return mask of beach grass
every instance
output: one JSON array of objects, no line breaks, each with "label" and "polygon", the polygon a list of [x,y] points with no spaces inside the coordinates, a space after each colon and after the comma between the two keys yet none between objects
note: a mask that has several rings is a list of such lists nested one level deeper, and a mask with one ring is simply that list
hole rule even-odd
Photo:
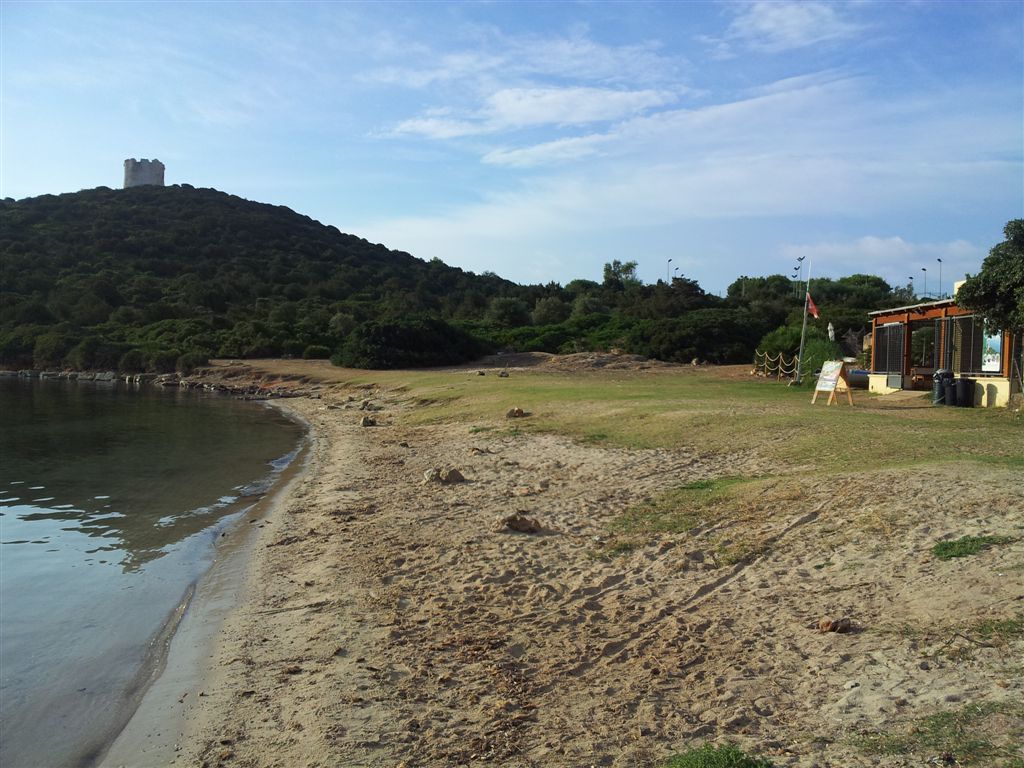
[{"label": "beach grass", "polygon": [[940,560],[948,560],[972,555],[995,546],[1008,544],[1016,540],[1009,536],[990,536],[965,536],[955,540],[939,542],[932,547],[932,554]]},{"label": "beach grass", "polygon": [[959,709],[943,711],[907,722],[895,729],[861,734],[852,739],[853,745],[869,755],[916,755],[927,760],[937,757],[952,765],[981,765],[1022,766],[1019,749],[1024,734],[1024,704],[1010,702],[990,702],[981,704],[970,704]]},{"label": "beach grass", "polygon": [[670,759],[662,768],[772,768],[773,764],[767,760],[748,756],[734,745],[727,744],[722,746],[707,745],[689,750]]},{"label": "beach grass", "polygon": [[[714,371],[669,370],[573,372],[514,371],[508,378],[457,371],[348,372],[348,385],[397,391],[416,407],[401,417],[406,424],[463,423],[470,430],[498,435],[516,432],[560,434],[587,443],[634,448],[685,448],[716,455],[755,449],[787,466],[826,473],[968,460],[1012,467],[1024,466],[1024,431],[999,409],[958,409],[889,404],[862,391],[855,393],[855,407],[811,405],[808,391],[758,379],[747,380],[715,375]],[[516,406],[531,414],[526,419],[505,420],[505,413]]]},{"label": "beach grass", "polygon": [[[601,554],[608,556],[627,553],[643,546],[659,535],[685,533],[701,526],[730,522],[744,515],[748,507],[746,501],[758,498],[765,488],[776,483],[772,478],[750,478],[734,476],[693,481],[668,490],[629,508],[608,525],[610,537]],[[729,565],[752,556],[759,545],[754,540],[728,540],[710,548],[707,554],[711,562],[717,565]]]},{"label": "beach grass", "polygon": [[751,480],[739,477],[725,477],[711,480],[699,480],[679,486],[629,509],[613,523],[612,529],[625,534],[642,532],[646,535],[654,533],[682,533],[712,518],[713,510],[731,498],[730,489]]}]

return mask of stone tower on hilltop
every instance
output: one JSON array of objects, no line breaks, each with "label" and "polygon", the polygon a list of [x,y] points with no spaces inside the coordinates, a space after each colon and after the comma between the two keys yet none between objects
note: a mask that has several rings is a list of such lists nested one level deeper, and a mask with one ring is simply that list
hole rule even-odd
[{"label": "stone tower on hilltop", "polygon": [[124,188],[147,185],[164,186],[164,177],[165,167],[163,163],[156,159],[150,160],[146,159],[138,160],[132,158],[124,160]]}]

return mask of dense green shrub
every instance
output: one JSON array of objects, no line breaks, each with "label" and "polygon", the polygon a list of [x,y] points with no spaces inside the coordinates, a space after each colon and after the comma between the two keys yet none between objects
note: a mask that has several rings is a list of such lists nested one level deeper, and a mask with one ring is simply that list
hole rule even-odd
[{"label": "dense green shrub", "polygon": [[374,321],[361,324],[350,333],[340,352],[331,358],[332,363],[347,367],[381,369],[434,366],[464,362],[483,354],[485,350],[481,341],[462,330],[440,320],[430,319],[413,319],[390,321]]},{"label": "dense green shrub", "polygon": [[138,349],[131,349],[122,355],[117,364],[117,370],[122,373],[140,373],[145,371],[145,363],[142,350]]},{"label": "dense green shrub", "polygon": [[38,328],[34,326],[17,326],[4,333],[0,334],[0,365],[12,368],[25,368],[32,367],[34,363],[33,355],[39,332]]},{"label": "dense green shrub", "polygon": [[330,350],[327,346],[319,345],[308,345],[303,351],[302,355],[303,359],[328,359],[330,356]]},{"label": "dense green shrub", "polygon": [[795,355],[799,349],[801,330],[800,326],[785,325],[767,333],[759,342],[757,346],[758,350],[773,356],[781,353],[788,356]]},{"label": "dense green shrub", "polygon": [[209,361],[206,355],[198,352],[188,352],[179,356],[175,362],[175,370],[179,373],[186,375],[190,374],[197,368],[207,365]]},{"label": "dense green shrub", "polygon": [[843,355],[842,351],[838,344],[824,339],[812,339],[805,342],[805,346],[801,369],[808,378],[804,380],[813,384],[813,374],[819,370],[825,361],[841,359]]},{"label": "dense green shrub", "polygon": [[753,758],[746,755],[738,748],[729,744],[718,746],[708,745],[688,751],[671,759],[665,764],[664,768],[772,768],[773,764],[765,759]]},{"label": "dense green shrub", "polygon": [[538,299],[531,314],[531,320],[534,325],[541,326],[556,325],[565,321],[570,315],[572,308],[569,303],[555,296],[549,296]]},{"label": "dense green shrub", "polygon": [[37,336],[33,350],[33,366],[38,369],[54,368],[60,366],[70,349],[78,343],[78,339],[67,334],[56,331],[51,331]]},{"label": "dense green shrub", "polygon": [[511,297],[497,297],[491,300],[485,315],[485,321],[495,326],[504,327],[513,327],[526,325],[530,323],[530,312],[525,302],[519,299]]},{"label": "dense green shrub", "polygon": [[144,361],[146,372],[163,374],[164,373],[173,373],[176,369],[177,360],[181,356],[179,351],[175,350],[148,350],[144,352]]}]

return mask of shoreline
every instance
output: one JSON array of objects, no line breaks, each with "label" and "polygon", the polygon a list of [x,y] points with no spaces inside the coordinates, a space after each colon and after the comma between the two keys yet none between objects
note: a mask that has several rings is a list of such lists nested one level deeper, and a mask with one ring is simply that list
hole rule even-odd
[{"label": "shoreline", "polygon": [[216,635],[229,613],[237,607],[249,587],[248,576],[253,551],[264,534],[263,529],[272,525],[280,513],[280,507],[292,487],[308,469],[312,430],[310,423],[298,413],[276,403],[268,403],[304,429],[292,458],[263,496],[240,513],[220,533],[211,565],[188,589],[183,599],[153,640],[153,661],[140,670],[141,688],[136,695],[129,717],[89,764],[98,768],[160,766],[174,763],[180,748],[181,735],[191,703],[202,694],[202,683],[209,674],[207,658],[216,641]]}]

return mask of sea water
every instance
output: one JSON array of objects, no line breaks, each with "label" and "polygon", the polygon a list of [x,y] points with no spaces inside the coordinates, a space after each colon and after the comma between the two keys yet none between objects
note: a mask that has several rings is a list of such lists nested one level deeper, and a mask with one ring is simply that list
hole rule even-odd
[{"label": "sea water", "polygon": [[89,766],[125,722],[150,677],[165,638],[160,635],[212,559],[217,538],[231,533],[231,523],[265,492],[298,449],[302,429],[263,404],[237,401],[228,397],[147,386],[2,378],[0,382],[0,766]]}]

